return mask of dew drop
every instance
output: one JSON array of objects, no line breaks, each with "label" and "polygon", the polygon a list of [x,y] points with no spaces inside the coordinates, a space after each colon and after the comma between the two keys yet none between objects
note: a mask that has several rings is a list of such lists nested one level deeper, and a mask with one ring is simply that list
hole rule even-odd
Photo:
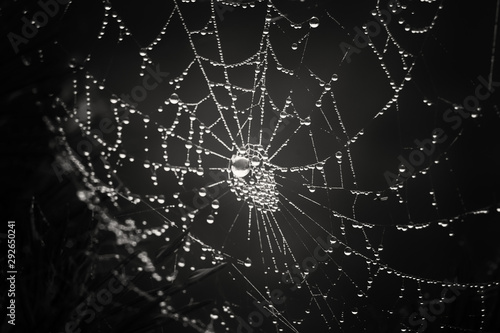
[{"label": "dew drop", "polygon": [[214,222],[214,216],[212,215],[208,215],[207,218],[207,223],[209,224],[213,224]]},{"label": "dew drop", "polygon": [[170,103],[175,104],[177,104],[179,102],[179,98],[177,94],[175,93],[173,93],[170,97],[169,99]]},{"label": "dew drop", "polygon": [[211,205],[213,209],[218,209],[220,206],[220,204],[218,200],[213,200]]},{"label": "dew drop", "polygon": [[231,170],[234,176],[240,178],[242,178],[246,176],[250,171],[250,164],[248,159],[240,156],[236,157],[233,157],[232,161],[231,162]]},{"label": "dew drop", "polygon": [[260,158],[257,156],[253,156],[251,159],[251,165],[254,167],[256,167],[260,165]]},{"label": "dew drop", "polygon": [[309,24],[311,28],[317,28],[319,25],[319,19],[317,17],[313,16],[309,21]]},{"label": "dew drop", "polygon": [[185,259],[182,257],[181,257],[178,262],[178,266],[180,267],[184,267],[185,265]]},{"label": "dew drop", "polygon": [[213,308],[211,313],[210,316],[211,318],[215,320],[216,318],[217,320],[219,316],[219,312],[218,309],[214,308]]},{"label": "dew drop", "polygon": [[252,262],[250,258],[247,258],[244,262],[245,267],[251,267],[252,263]]}]

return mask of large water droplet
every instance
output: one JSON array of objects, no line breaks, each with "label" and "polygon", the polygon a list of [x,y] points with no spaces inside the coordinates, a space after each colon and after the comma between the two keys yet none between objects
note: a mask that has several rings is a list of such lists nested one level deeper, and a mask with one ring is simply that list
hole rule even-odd
[{"label": "large water droplet", "polygon": [[252,262],[250,258],[247,258],[244,262],[245,267],[251,267],[252,263]]},{"label": "large water droplet", "polygon": [[309,22],[310,27],[313,28],[317,28],[319,25],[319,19],[317,17],[313,16],[313,18],[312,16]]},{"label": "large water droplet", "polygon": [[179,102],[179,98],[177,94],[175,93],[173,93],[169,99],[170,103],[175,104],[177,104]]},{"label": "large water droplet", "polygon": [[215,320],[216,318],[217,320],[219,316],[219,312],[218,309],[214,308],[213,308],[211,313],[210,316],[211,318]]},{"label": "large water droplet", "polygon": [[250,164],[248,159],[247,158],[236,156],[238,157],[233,157],[232,161],[231,170],[234,176],[240,178],[242,178],[246,176],[250,171]]},{"label": "large water droplet", "polygon": [[213,200],[211,205],[213,209],[218,209],[220,205],[220,204],[218,200]]}]

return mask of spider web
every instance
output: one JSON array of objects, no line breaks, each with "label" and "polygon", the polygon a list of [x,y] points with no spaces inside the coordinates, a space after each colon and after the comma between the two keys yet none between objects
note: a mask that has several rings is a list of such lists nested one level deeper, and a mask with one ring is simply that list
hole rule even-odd
[{"label": "spider web", "polygon": [[[436,87],[444,72],[428,63],[435,49],[447,51],[435,29],[447,7],[437,1],[370,2],[357,8],[323,2],[256,2],[172,1],[151,10],[139,10],[139,4],[104,2],[97,6],[102,14],[93,29],[92,52],[70,63],[74,76],[66,91],[55,100],[65,111],[58,124],[67,152],[77,160],[89,190],[106,195],[120,223],[136,226],[130,231],[113,223],[108,228],[117,234],[118,241],[135,249],[147,240],[153,249],[187,228],[190,235],[172,267],[148,267],[154,280],[174,280],[187,271],[229,261],[227,275],[220,278],[219,297],[209,317],[200,314],[195,327],[209,331],[333,331],[421,331],[434,323],[455,331],[483,331],[494,306],[488,295],[497,295],[499,282],[487,277],[458,276],[457,256],[453,256],[463,224],[484,223],[498,217],[498,198],[494,189],[488,188],[488,199],[472,201],[461,182],[460,151],[482,125],[499,120],[491,99],[481,103],[456,131],[441,119],[445,108],[460,110],[463,98],[474,93],[476,73],[459,73],[463,87],[453,94]],[[413,152],[434,149],[418,167],[402,163]],[[459,322],[451,313],[462,302],[473,304],[466,312],[469,321]],[[443,128],[448,139],[441,143],[432,134],[435,128]],[[452,288],[459,298],[449,306],[444,295]],[[443,306],[439,316],[422,314],[431,306]],[[487,72],[492,83],[494,58],[493,49]],[[81,7],[72,1],[66,9],[68,16]],[[277,302],[272,295],[277,289],[286,300]],[[426,139],[432,144],[420,149],[418,143]]]}]

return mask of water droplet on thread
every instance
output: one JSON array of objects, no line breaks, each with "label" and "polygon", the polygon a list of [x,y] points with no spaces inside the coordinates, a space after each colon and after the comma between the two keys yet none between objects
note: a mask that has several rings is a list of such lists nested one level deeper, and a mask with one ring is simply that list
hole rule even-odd
[{"label": "water droplet on thread", "polygon": [[180,267],[184,267],[185,265],[185,259],[181,257],[178,262],[178,266]]},{"label": "water droplet on thread", "polygon": [[169,99],[170,103],[175,104],[177,104],[179,101],[179,96],[175,93],[173,93],[170,97]]},{"label": "water droplet on thread", "polygon": [[213,308],[211,313],[210,316],[211,318],[215,320],[216,318],[217,320],[219,316],[219,312],[218,309],[214,308]]},{"label": "water droplet on thread", "polygon": [[313,27],[313,29],[318,27],[319,25],[319,19],[317,17],[313,16],[309,21],[309,24],[312,29]]},{"label": "water droplet on thread", "polygon": [[260,165],[260,158],[257,156],[253,156],[251,159],[251,165],[254,167],[256,167]]},{"label": "water droplet on thread", "polygon": [[213,209],[218,209],[220,205],[220,204],[218,200],[213,200],[211,205]]},{"label": "water droplet on thread", "polygon": [[244,262],[244,266],[247,267],[251,267],[252,263],[251,259],[249,258],[247,258]]}]

